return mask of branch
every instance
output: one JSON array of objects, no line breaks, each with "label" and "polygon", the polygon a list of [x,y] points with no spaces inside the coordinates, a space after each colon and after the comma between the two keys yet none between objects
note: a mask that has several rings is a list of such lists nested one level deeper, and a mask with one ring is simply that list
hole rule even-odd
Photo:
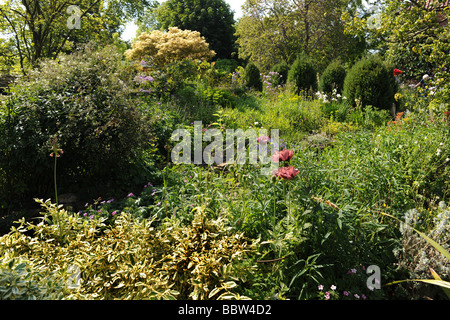
[{"label": "branch", "polygon": [[[60,46],[55,53],[55,56],[56,58],[64,46],[67,40],[70,36],[72,33],[74,29],[70,29]],[[80,19],[86,15],[94,6],[100,2],[100,0],[96,0],[80,17]]]},{"label": "branch", "polygon": [[15,26],[0,6],[0,11],[5,18],[7,20],[14,32],[15,37],[17,46],[17,49],[19,54],[19,58],[21,69],[23,74],[26,75],[23,64],[23,55],[20,46],[20,40],[18,36],[18,32],[16,30]]}]

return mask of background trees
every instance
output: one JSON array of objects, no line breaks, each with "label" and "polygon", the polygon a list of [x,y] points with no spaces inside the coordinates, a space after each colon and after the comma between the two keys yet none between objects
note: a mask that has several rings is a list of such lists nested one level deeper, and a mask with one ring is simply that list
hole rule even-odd
[{"label": "background trees", "polygon": [[[81,44],[93,40],[106,43],[118,38],[113,34],[120,34],[123,30],[124,21],[139,18],[144,7],[150,4],[152,0],[130,0],[124,1],[82,0],[75,2],[64,0],[6,0],[0,7],[0,32],[13,41],[13,53],[18,62],[23,73],[28,66],[37,66],[39,58],[56,58],[60,52],[69,52]],[[68,18],[77,16],[80,22],[79,27],[68,27]],[[80,12],[68,11],[69,5],[76,5]]]},{"label": "background trees", "polygon": [[340,57],[345,61],[352,61],[361,56],[365,49],[365,41],[358,35],[344,34],[344,25],[341,20],[341,15],[347,8],[349,1],[334,0],[330,1],[295,0],[257,0],[246,2],[244,6],[244,16],[237,25],[237,30],[240,58],[250,59],[259,65],[263,70],[267,71],[271,65],[284,61],[290,64],[294,61],[298,54],[303,52],[315,60],[319,71],[322,71],[331,60]]},{"label": "background trees", "polygon": [[158,22],[163,29],[167,29],[170,27],[176,27],[186,30],[199,31],[217,54],[216,58],[231,58],[231,55],[234,50],[234,21],[233,14],[229,6],[225,1],[221,0],[168,0],[157,9],[156,14]]}]

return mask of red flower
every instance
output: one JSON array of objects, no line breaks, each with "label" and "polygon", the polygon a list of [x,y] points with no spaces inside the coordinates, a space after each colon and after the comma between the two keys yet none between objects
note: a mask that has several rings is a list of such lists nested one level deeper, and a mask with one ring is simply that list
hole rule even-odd
[{"label": "red flower", "polygon": [[277,177],[288,180],[292,180],[299,172],[299,170],[291,166],[287,166],[289,167],[281,167],[274,173]]},{"label": "red flower", "polygon": [[293,156],[293,150],[288,150],[284,149],[284,150],[278,152],[272,156],[272,158],[273,162],[286,161],[290,160]]},{"label": "red flower", "polygon": [[397,76],[402,73],[402,71],[397,69],[394,69],[393,74],[394,72],[394,76]]},{"label": "red flower", "polygon": [[450,115],[450,111],[443,112],[444,116],[445,115],[447,121],[449,119]]}]

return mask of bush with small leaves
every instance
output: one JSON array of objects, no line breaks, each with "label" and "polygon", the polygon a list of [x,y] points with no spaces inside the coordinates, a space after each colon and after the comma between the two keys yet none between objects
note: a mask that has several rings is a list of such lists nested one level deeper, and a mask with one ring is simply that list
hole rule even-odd
[{"label": "bush with small leaves", "polygon": [[12,199],[19,199],[25,195],[28,199],[39,196],[46,197],[53,193],[53,163],[49,155],[51,151],[51,140],[56,137],[64,153],[58,160],[57,177],[62,192],[68,186],[71,193],[103,185],[125,184],[130,181],[129,170],[130,166],[135,160],[140,148],[144,146],[143,121],[133,98],[131,76],[134,71],[121,62],[121,53],[111,46],[100,49],[91,44],[70,55],[62,55],[56,60],[42,61],[40,68],[36,69],[12,87],[8,113],[0,111],[0,126],[8,129],[1,133],[0,151],[0,167],[4,169],[14,192]]},{"label": "bush with small leaves", "polygon": [[302,54],[295,60],[290,69],[288,75],[288,83],[292,84],[293,86],[294,93],[298,95],[302,92],[307,92],[312,90],[315,92],[317,89],[317,73],[315,68],[312,62],[307,56]]},{"label": "bush with small leaves", "polygon": [[339,61],[332,61],[327,67],[320,78],[319,91],[329,94],[333,93],[333,89],[336,89],[336,93],[341,94],[342,92],[346,75],[346,71]]},{"label": "bush with small leaves", "polygon": [[364,106],[371,105],[379,109],[385,109],[390,110],[395,100],[394,97],[398,87],[393,74],[393,70],[383,61],[377,56],[369,56],[371,57],[361,59],[348,72],[344,82],[344,95],[353,106]]},{"label": "bush with small leaves", "polygon": [[281,62],[281,63],[275,65],[272,69],[273,72],[277,73],[277,76],[272,79],[273,86],[275,87],[279,85],[285,85],[287,81],[289,69],[290,69],[289,65],[285,62]]},{"label": "bush with small leaves", "polygon": [[258,91],[262,91],[262,83],[260,71],[256,65],[254,63],[250,62],[245,68],[244,74],[244,78],[246,82],[247,87]]}]

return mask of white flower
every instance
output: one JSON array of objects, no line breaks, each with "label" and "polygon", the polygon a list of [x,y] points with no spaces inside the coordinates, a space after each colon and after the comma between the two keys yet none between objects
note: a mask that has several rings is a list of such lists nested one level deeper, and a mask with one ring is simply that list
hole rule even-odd
[{"label": "white flower", "polygon": [[446,158],[445,162],[449,162],[450,160],[450,158]]},{"label": "white flower", "polygon": [[254,125],[256,126],[260,123],[257,122],[255,122]]},{"label": "white flower", "polygon": [[441,152],[441,150],[439,149],[437,149],[436,155],[439,156]]},{"label": "white flower", "polygon": [[445,144],[441,142],[440,145],[441,146],[443,146]]}]

